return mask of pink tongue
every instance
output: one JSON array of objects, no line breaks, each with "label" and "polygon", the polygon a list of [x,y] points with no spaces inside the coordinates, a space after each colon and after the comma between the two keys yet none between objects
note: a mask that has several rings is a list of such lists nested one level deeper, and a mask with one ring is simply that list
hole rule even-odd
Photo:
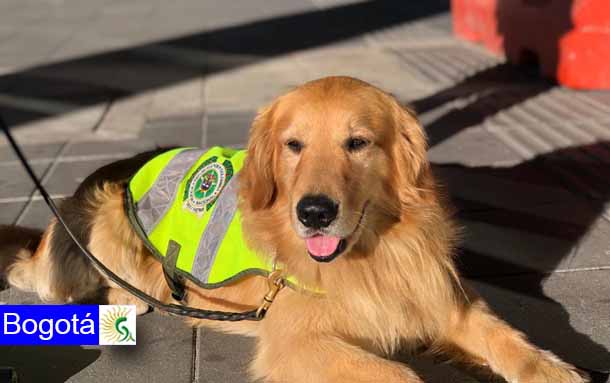
[{"label": "pink tongue", "polygon": [[326,257],[332,255],[335,251],[340,242],[340,238],[336,237],[324,236],[315,236],[306,239],[306,243],[308,250],[312,255],[320,257]]}]

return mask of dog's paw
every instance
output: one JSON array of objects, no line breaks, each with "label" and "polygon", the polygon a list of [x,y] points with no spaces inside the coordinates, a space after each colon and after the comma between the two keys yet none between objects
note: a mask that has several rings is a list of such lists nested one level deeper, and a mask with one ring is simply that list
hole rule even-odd
[{"label": "dog's paw", "polygon": [[518,383],[590,383],[591,381],[587,373],[577,369],[577,368],[562,361],[552,353],[543,351],[541,357],[532,366],[522,373],[522,376],[518,379]]}]

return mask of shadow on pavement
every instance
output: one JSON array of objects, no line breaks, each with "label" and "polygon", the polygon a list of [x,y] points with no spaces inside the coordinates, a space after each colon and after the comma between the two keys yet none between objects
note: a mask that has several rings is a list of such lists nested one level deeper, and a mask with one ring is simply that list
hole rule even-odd
[{"label": "shadow on pavement", "polygon": [[[525,332],[532,341],[542,347],[550,349],[566,360],[586,369],[610,370],[610,353],[607,348],[574,328],[570,321],[570,314],[560,303],[546,295],[542,283],[556,269],[566,265],[574,250],[604,212],[605,205],[610,199],[610,142],[597,142],[589,145],[565,148],[542,154],[512,167],[470,167],[459,165],[435,165],[435,171],[445,183],[453,204],[457,207],[457,217],[465,226],[465,241],[458,260],[462,274],[473,281],[492,308],[511,324]],[[431,148],[467,128],[480,125],[499,112],[537,96],[554,87],[553,82],[540,78],[536,57],[523,57],[534,61],[521,66],[502,64],[482,70],[457,84],[411,104],[421,116],[432,111],[437,115],[425,125]],[[472,370],[469,375],[490,382],[489,373]],[[434,368],[420,361],[415,364],[435,378]],[[608,381],[608,373],[592,374],[593,382]],[[444,380],[452,373],[440,365],[442,373]],[[525,307],[512,307],[516,301]]]},{"label": "shadow on pavement", "polygon": [[[608,370],[610,366],[610,352],[602,345],[574,329],[570,323],[570,315],[560,303],[545,295],[542,285],[546,277],[571,255],[573,250],[601,216],[606,202],[610,200],[610,142],[599,142],[594,144],[563,149],[542,155],[510,168],[481,167],[477,168],[453,167],[456,171],[448,185],[449,192],[463,188],[458,179],[468,180],[469,175],[484,175],[487,182],[468,186],[479,188],[481,193],[494,193],[497,189],[490,180],[501,180],[503,185],[513,182],[519,186],[507,191],[513,195],[510,201],[497,200],[493,206],[458,198],[453,201],[458,207],[458,217],[471,223],[475,222],[528,234],[528,238],[524,238],[520,241],[501,240],[489,246],[489,253],[493,253],[496,247],[503,247],[502,254],[511,254],[515,257],[502,259],[494,254],[488,254],[482,248],[470,249],[467,243],[490,242],[482,238],[472,238],[466,242],[459,260],[462,272],[465,276],[509,293],[533,298],[543,310],[533,309],[527,313],[517,310],[504,309],[502,315],[519,328],[524,329],[535,343],[551,348],[563,358],[584,367]],[[549,215],[548,211],[534,205],[526,209],[516,207],[515,201],[521,201],[527,207],[528,198],[540,192],[539,187],[572,193],[574,198],[560,198],[555,200],[549,195],[550,204],[555,211]],[[486,236],[486,230],[479,230],[469,235]],[[559,243],[555,248],[547,243]],[[490,301],[492,307],[498,302]]]},{"label": "shadow on pavement", "polygon": [[83,369],[97,360],[102,351],[95,349],[86,349],[78,346],[68,347],[42,347],[38,346],[34,347],[24,347],[4,346],[0,348],[0,360],[2,365],[13,367],[17,372],[20,383],[38,383],[42,382],[51,383],[62,383]]},{"label": "shadow on pavement", "polygon": [[[46,65],[0,76],[0,91],[5,99],[0,104],[8,124],[14,126],[45,117],[66,113],[106,101],[110,101],[160,87],[164,87],[193,78],[250,64],[279,55],[349,39],[379,29],[448,11],[449,0],[431,0],[412,2],[377,0],[352,4],[253,22],[127,48]],[[14,101],[7,103],[7,97]]]},{"label": "shadow on pavement", "polygon": [[409,103],[420,115],[443,106],[449,110],[426,126],[430,148],[437,145],[466,128],[480,124],[488,117],[519,103],[536,96],[550,89],[555,85],[551,82],[539,78],[537,65],[529,65],[515,66],[505,63],[487,68],[478,72],[451,87],[424,98]]},{"label": "shadow on pavement", "polygon": [[[610,353],[604,345],[598,343],[572,326],[569,312],[557,301],[546,295],[542,285],[545,279],[569,257],[603,212],[604,205],[610,198],[610,142],[599,142],[594,144],[563,149],[538,156],[533,159],[509,168],[481,167],[474,168],[452,165],[438,165],[436,170],[445,181],[448,191],[457,207],[457,217],[465,222],[466,240],[458,260],[463,275],[472,280],[493,309],[503,318],[526,334],[535,344],[551,350],[564,359],[583,368],[606,371],[610,370]],[[512,183],[516,188],[504,191],[511,197],[501,196],[491,203],[465,199],[462,189],[478,189],[477,193],[493,196],[501,188],[505,188]],[[544,203],[538,207],[541,190],[557,191],[559,198],[549,195],[549,206],[555,211],[550,214]],[[609,374],[594,374],[594,382],[606,382]],[[517,233],[513,236],[498,235],[498,229]],[[524,307],[514,307],[507,303],[519,303]],[[527,238],[521,238],[519,233],[527,233]]]}]

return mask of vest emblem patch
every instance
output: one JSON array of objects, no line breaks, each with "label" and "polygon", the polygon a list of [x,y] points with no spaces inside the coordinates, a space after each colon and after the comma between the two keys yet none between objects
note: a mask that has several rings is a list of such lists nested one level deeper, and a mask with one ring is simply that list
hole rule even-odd
[{"label": "vest emblem patch", "polygon": [[202,163],[192,175],[187,182],[183,199],[183,207],[200,216],[212,207],[226,184],[231,178],[233,174],[233,167],[230,161],[226,160],[222,163],[216,162],[219,157],[213,156]]}]

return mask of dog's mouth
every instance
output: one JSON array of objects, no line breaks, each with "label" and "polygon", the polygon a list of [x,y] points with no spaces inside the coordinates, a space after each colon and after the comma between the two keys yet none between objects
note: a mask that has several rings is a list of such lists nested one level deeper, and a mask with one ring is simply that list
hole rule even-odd
[{"label": "dog's mouth", "polygon": [[345,250],[347,246],[347,240],[332,236],[316,235],[305,239],[306,244],[309,255],[317,262],[330,262]]},{"label": "dog's mouth", "polygon": [[343,238],[321,234],[316,234],[305,239],[307,250],[311,258],[318,262],[328,263],[333,260],[347,249],[348,245],[348,240],[354,236],[362,222],[368,202],[368,200],[364,205],[358,222],[352,233],[347,237]]}]

